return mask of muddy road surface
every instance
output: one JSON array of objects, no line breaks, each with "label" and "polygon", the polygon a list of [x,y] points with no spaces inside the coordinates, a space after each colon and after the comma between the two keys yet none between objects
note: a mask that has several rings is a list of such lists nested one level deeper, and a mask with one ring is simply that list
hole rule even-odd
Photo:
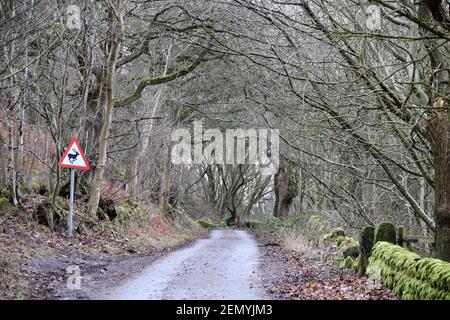
[{"label": "muddy road surface", "polygon": [[185,299],[250,300],[267,299],[258,272],[258,265],[260,260],[258,244],[251,234],[243,230],[213,230],[210,234],[209,238],[197,240],[194,244],[186,248],[173,252],[166,256],[157,260],[122,285],[110,291],[101,293],[97,298],[104,299],[131,300],[129,299],[146,300]]}]

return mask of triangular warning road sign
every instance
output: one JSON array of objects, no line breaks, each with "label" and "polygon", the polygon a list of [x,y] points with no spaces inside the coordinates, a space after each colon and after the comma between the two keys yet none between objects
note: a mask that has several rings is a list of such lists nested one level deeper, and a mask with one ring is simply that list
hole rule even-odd
[{"label": "triangular warning road sign", "polygon": [[80,146],[78,140],[74,137],[67,148],[59,162],[58,166],[62,168],[67,168],[85,170],[89,170],[90,168],[86,158],[83,151]]}]

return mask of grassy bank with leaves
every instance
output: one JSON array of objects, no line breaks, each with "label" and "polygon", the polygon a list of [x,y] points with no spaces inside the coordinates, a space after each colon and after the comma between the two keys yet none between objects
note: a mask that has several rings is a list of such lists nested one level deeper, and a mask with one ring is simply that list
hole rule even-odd
[{"label": "grassy bank with leaves", "polygon": [[335,234],[339,239],[339,244],[325,238],[329,237],[331,227],[326,225],[322,217],[311,215],[307,216],[292,217],[287,219],[270,218],[257,221],[247,222],[247,226],[252,228],[265,244],[266,250],[265,254],[272,260],[281,262],[279,277],[271,283],[271,294],[281,299],[324,300],[396,300],[396,296],[383,285],[371,286],[367,277],[359,277],[345,266],[345,261],[342,257],[343,251],[350,247],[355,242],[348,240],[352,238]]},{"label": "grassy bank with leaves", "polygon": [[[66,236],[65,216],[53,232],[37,218],[36,211],[41,209],[42,198],[30,198],[20,210],[9,210],[3,207],[0,212],[0,299],[17,299],[46,297],[51,298],[57,287],[66,280],[65,270],[68,265],[80,263],[89,264],[91,259],[106,259],[113,260],[117,257],[149,256],[176,248],[195,239],[203,233],[187,213],[181,210],[174,211],[171,218],[162,217],[156,209],[142,207],[138,203],[126,202],[118,204],[115,209],[117,215],[114,220],[106,219],[92,219],[91,223],[83,219],[83,215],[76,215],[75,223],[76,231],[73,238],[69,240]],[[64,212],[67,200],[60,198],[61,212]]]}]

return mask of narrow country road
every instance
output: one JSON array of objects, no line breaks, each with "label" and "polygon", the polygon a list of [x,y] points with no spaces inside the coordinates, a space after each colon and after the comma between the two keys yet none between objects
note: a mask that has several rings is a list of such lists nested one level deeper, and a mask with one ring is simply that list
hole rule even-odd
[{"label": "narrow country road", "polygon": [[266,299],[258,273],[259,252],[257,242],[248,232],[241,230],[213,230],[208,239],[197,240],[192,246],[173,252],[148,266],[139,274],[123,285],[108,293],[103,294],[101,298],[106,299],[128,300],[132,299],[143,300],[186,299],[249,300]]}]

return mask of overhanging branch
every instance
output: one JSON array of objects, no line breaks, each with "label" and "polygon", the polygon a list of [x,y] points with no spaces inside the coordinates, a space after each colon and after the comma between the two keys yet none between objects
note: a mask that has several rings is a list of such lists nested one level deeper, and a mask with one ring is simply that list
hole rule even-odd
[{"label": "overhanging branch", "polygon": [[114,107],[122,107],[130,104],[141,98],[143,90],[148,86],[161,84],[169,82],[186,75],[195,70],[198,65],[202,62],[208,50],[204,50],[192,64],[183,69],[178,70],[165,76],[148,78],[141,80],[141,81],[133,93],[129,96],[123,99],[116,100],[114,103]]}]

